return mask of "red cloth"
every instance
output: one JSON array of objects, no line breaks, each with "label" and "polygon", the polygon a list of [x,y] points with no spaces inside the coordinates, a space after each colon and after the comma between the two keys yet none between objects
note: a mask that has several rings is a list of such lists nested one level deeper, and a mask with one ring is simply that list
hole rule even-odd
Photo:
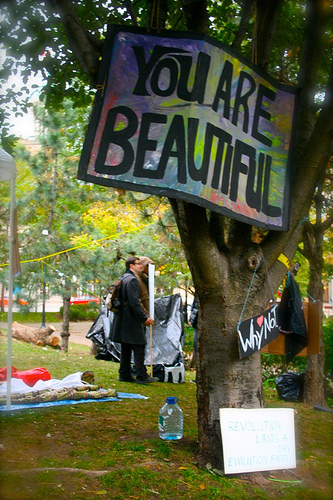
[{"label": "red cloth", "polygon": [[[11,374],[11,378],[17,378],[23,380],[25,384],[26,384],[30,387],[34,386],[37,381],[40,380],[46,381],[51,379],[51,375],[45,368],[41,367],[34,368],[29,370],[21,371],[20,372],[14,367],[12,367]],[[7,380],[7,367],[0,369],[0,381],[2,382]]]}]

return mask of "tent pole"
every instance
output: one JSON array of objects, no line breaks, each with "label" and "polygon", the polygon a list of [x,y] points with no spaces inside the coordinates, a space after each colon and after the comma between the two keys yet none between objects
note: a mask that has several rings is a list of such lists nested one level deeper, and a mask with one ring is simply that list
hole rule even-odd
[{"label": "tent pole", "polygon": [[6,407],[7,411],[11,409],[11,383],[12,361],[12,317],[13,295],[13,274],[14,242],[14,221],[15,199],[15,174],[11,180],[11,191],[10,214],[10,227],[9,250],[9,282],[8,291],[9,295],[8,300],[8,330],[7,353],[7,388]]}]

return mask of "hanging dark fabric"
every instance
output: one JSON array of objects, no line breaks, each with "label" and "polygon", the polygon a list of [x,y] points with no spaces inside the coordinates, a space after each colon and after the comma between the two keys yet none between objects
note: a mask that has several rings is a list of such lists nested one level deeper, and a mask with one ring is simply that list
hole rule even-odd
[{"label": "hanging dark fabric", "polygon": [[305,320],[301,296],[299,286],[294,277],[289,271],[286,283],[278,310],[278,315],[279,329],[281,333],[285,334],[285,345],[286,361],[288,363],[303,349],[308,345],[308,337]]}]

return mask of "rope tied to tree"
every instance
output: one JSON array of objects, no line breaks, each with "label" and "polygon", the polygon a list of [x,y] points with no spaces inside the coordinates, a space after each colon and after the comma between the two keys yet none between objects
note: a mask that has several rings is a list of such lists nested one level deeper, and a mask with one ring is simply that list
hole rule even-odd
[{"label": "rope tied to tree", "polygon": [[262,261],[264,262],[265,270],[268,278],[268,282],[270,286],[273,298],[274,303],[276,306],[276,300],[273,287],[272,284],[266,261],[262,252],[260,248],[260,250],[261,255],[259,258],[254,269],[249,287],[247,293],[245,300],[239,319],[238,324],[238,328],[240,326],[245,309],[250,293],[251,289],[253,285],[254,279],[261,262]]}]

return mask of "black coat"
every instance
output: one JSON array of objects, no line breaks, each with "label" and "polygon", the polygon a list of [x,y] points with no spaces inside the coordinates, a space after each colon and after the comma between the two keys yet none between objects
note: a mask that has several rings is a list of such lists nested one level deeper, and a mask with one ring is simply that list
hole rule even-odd
[{"label": "black coat", "polygon": [[198,320],[198,301],[196,296],[194,296],[194,299],[192,304],[190,316],[190,320],[189,320],[192,327],[197,328]]},{"label": "black coat", "polygon": [[114,342],[133,344],[141,345],[146,343],[146,339],[143,324],[147,319],[147,315],[143,310],[140,301],[140,291],[138,279],[132,271],[126,271],[122,277],[121,298],[125,305],[118,313],[114,313],[114,318],[112,326],[111,339]]}]

